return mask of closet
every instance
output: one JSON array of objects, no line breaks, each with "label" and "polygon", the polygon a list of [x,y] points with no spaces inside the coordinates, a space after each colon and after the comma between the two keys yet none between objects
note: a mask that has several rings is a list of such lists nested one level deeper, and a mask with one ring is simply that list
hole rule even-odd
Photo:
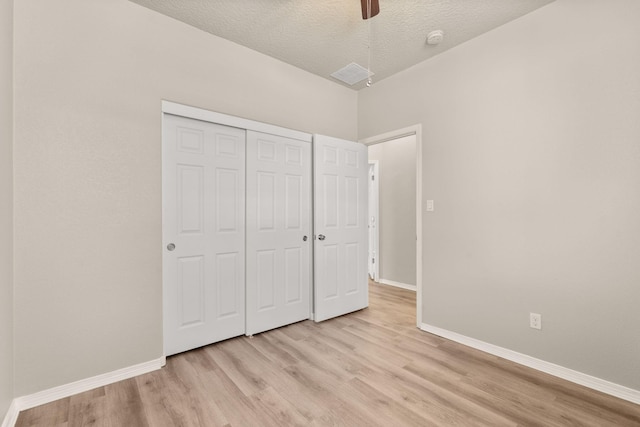
[{"label": "closet", "polygon": [[319,321],[367,307],[367,161],[365,145],[323,136],[309,134],[164,101],[163,106],[162,169],[163,212],[163,325],[165,355],[170,355],[244,334],[251,335],[310,318]]}]

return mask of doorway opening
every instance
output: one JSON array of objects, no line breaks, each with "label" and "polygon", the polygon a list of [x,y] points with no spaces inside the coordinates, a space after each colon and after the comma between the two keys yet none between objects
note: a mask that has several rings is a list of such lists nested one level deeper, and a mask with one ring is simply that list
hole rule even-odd
[{"label": "doorway opening", "polygon": [[421,124],[368,138],[360,141],[369,147],[369,258],[368,265],[370,278],[382,284],[416,291],[416,326],[420,327],[422,320],[422,197]]}]

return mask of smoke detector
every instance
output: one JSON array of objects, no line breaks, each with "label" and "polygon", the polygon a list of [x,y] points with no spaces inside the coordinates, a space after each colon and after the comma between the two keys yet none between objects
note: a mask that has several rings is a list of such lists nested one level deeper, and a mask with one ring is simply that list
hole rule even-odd
[{"label": "smoke detector", "polygon": [[435,30],[430,32],[427,36],[427,44],[431,45],[435,45],[440,44],[443,40],[444,36],[444,32],[441,30]]}]

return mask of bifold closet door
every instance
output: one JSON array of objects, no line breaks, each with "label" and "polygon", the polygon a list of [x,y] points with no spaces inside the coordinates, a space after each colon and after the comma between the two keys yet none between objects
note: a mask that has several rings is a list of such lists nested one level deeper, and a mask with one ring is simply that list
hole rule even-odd
[{"label": "bifold closet door", "polygon": [[163,120],[163,282],[164,342],[165,355],[170,355],[243,334],[245,330],[245,230],[245,130],[187,118],[165,114]]},{"label": "bifold closet door", "polygon": [[320,135],[314,135],[314,232],[316,236],[314,243],[314,320],[320,321],[368,307],[368,280],[367,275],[368,237],[368,181],[368,158],[367,147],[363,144]]},{"label": "bifold closet door", "polygon": [[305,141],[255,132],[247,131],[247,214],[246,303],[246,335],[250,335],[310,318],[311,268],[311,144]]}]

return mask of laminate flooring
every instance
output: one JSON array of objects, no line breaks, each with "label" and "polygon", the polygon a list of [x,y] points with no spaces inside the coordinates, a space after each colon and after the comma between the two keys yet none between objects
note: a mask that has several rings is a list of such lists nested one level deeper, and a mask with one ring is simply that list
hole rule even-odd
[{"label": "laminate flooring", "polygon": [[594,391],[421,331],[415,327],[415,293],[374,283],[370,287],[370,308],[321,323],[305,321],[254,336],[235,338],[170,357],[163,369],[23,411],[18,419],[16,426],[133,426],[227,426],[231,427],[294,426],[640,426],[640,406]]}]

